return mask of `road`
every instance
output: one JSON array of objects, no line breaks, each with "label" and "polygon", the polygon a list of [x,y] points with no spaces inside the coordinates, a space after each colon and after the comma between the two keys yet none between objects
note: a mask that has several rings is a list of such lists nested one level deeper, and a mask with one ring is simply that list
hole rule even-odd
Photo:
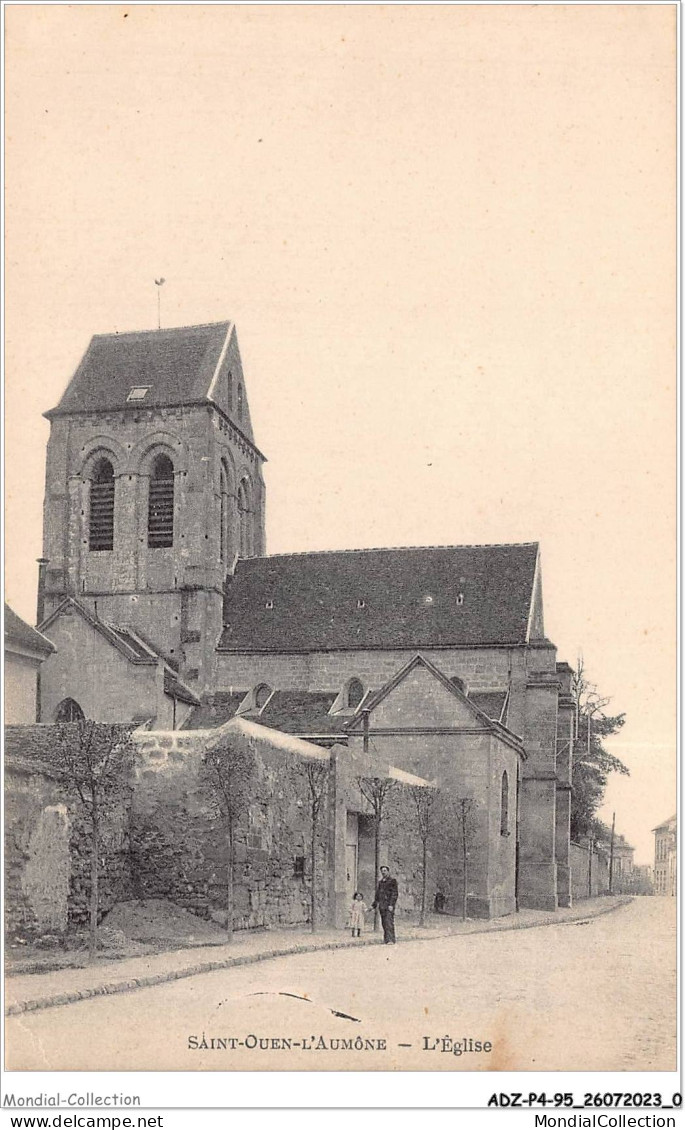
[{"label": "road", "polygon": [[[581,923],[426,941],[292,956],[181,980],[127,994],[100,998],[10,1018],[7,1023],[7,1066],[11,1069],[54,1070],[322,1070],[410,1068],[424,1070],[675,1070],[676,936],[675,899],[642,898],[612,913]],[[441,1050],[446,1037],[464,1047],[463,1055]],[[476,1050],[476,1041],[492,1048]]]}]

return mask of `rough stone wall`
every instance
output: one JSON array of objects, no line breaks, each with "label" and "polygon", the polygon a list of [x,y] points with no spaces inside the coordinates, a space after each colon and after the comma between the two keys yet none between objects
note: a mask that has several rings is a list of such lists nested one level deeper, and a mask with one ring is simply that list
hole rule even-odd
[{"label": "rough stone wall", "polygon": [[[132,883],[136,897],[161,897],[218,922],[225,923],[226,885],[226,828],[215,799],[208,788],[202,764],[205,744],[213,732],[198,731],[181,733],[137,733],[138,750],[131,825]],[[260,746],[253,751],[256,770],[252,802],[237,828],[235,862],[235,928],[304,924],[310,917],[310,834],[307,785],[301,771],[301,759]],[[322,922],[327,914],[328,832],[324,808],[317,835],[318,915]],[[304,859],[302,873],[298,873],[298,860]]]},{"label": "rough stone wall", "polygon": [[[90,881],[90,828],[78,797],[70,790],[60,769],[54,727],[36,724],[32,726],[6,726],[5,809],[6,898],[6,924],[9,931],[34,935],[47,932],[60,933],[68,926],[87,923],[89,915]],[[108,806],[102,820],[100,853],[99,904],[101,917],[119,900],[131,897],[128,837],[130,794],[124,791]]]},{"label": "rough stone wall", "polygon": [[48,766],[39,762],[32,762],[8,754],[5,761],[4,845],[5,849],[5,926],[9,935],[33,936],[48,932],[61,934],[67,927],[67,896],[71,871],[68,836],[66,842],[60,824],[65,810],[65,793],[59,776]]}]

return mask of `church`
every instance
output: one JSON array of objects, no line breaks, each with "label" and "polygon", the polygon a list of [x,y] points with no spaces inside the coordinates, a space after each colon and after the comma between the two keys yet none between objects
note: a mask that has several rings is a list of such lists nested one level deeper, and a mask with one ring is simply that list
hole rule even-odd
[{"label": "church", "polygon": [[[47,456],[43,555],[39,563],[38,630],[54,646],[40,668],[39,721],[130,721],[161,731],[206,731],[241,720],[351,756],[370,750],[400,770],[474,800],[477,808],[478,880],[469,898],[470,914],[492,917],[527,907],[552,910],[570,904],[570,777],[574,716],[570,666],[557,660],[555,646],[545,637],[540,556],[537,544],[412,547],[277,554],[266,554],[264,456],[255,442],[235,325],[230,321],[190,327],[94,336],[59,403],[45,414],[51,425]],[[361,818],[347,813],[349,847],[359,845]]]}]

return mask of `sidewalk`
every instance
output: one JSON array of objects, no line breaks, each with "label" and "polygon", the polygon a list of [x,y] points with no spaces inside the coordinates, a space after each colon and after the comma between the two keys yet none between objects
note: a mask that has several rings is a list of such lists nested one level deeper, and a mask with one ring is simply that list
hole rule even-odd
[{"label": "sidewalk", "polygon": [[[204,946],[100,963],[84,968],[69,968],[47,973],[21,974],[7,977],[5,983],[5,1013],[9,1015],[64,1005],[98,996],[126,992],[204,973],[249,964],[282,956],[366,945],[383,944],[381,935],[370,933],[360,939],[352,939],[346,931],[332,930],[314,934],[291,930],[275,930],[257,934],[238,934],[233,943],[222,946]],[[433,914],[425,927],[397,922],[398,942],[424,941],[453,936],[539,927],[585,921],[611,911],[632,901],[629,896],[614,896],[585,900],[555,912],[529,910],[501,919],[463,921]]]}]

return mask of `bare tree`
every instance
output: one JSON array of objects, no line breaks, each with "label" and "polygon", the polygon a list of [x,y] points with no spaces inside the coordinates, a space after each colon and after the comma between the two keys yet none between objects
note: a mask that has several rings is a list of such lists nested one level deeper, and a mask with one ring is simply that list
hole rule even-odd
[{"label": "bare tree", "polygon": [[456,802],[462,850],[462,919],[466,921],[467,915],[468,881],[468,863],[471,843],[472,823],[472,818],[475,807],[475,801],[471,798],[457,798]]},{"label": "bare tree", "polygon": [[419,922],[421,926],[425,925],[426,909],[428,843],[434,831],[434,821],[436,790],[429,786],[411,786],[410,793],[415,809],[419,836],[422,846],[422,878],[420,915]]},{"label": "bare tree", "polygon": [[134,750],[130,738],[130,731],[118,725],[102,724],[89,720],[57,725],[56,758],[69,786],[79,796],[90,834],[89,961],[94,961],[98,939],[100,861],[102,825],[111,807],[130,786],[130,772],[133,764]]},{"label": "bare tree", "polygon": [[204,760],[207,781],[215,799],[224,822],[226,831],[226,932],[228,942],[233,940],[234,924],[235,844],[237,827],[241,818],[248,812],[255,781],[255,757],[249,738],[235,733],[223,734],[206,750]]},{"label": "bare tree", "polygon": [[604,748],[604,740],[618,732],[624,724],[625,715],[607,716],[604,711],[612,699],[600,695],[595,684],[588,680],[583,659],[580,655],[571,681],[576,703],[576,735],[572,752],[571,837],[575,839],[586,837],[605,839],[605,830],[595,814],[603,802],[608,776],[612,772],[629,776],[629,770],[621,760]]},{"label": "bare tree", "polygon": [[[396,782],[387,777],[367,777],[361,776],[357,778],[360,791],[371,807],[374,818],[375,829],[374,848],[374,884],[378,883],[381,837],[381,830],[385,807],[388,796]],[[379,918],[377,907],[374,911],[374,931],[378,931],[379,925],[378,918]]]},{"label": "bare tree", "polygon": [[329,761],[308,759],[300,763],[299,768],[307,783],[309,791],[310,841],[311,884],[310,891],[310,917],[311,931],[315,932],[317,927],[316,914],[317,881],[316,848],[318,826],[320,811],[326,795],[329,776]]}]

